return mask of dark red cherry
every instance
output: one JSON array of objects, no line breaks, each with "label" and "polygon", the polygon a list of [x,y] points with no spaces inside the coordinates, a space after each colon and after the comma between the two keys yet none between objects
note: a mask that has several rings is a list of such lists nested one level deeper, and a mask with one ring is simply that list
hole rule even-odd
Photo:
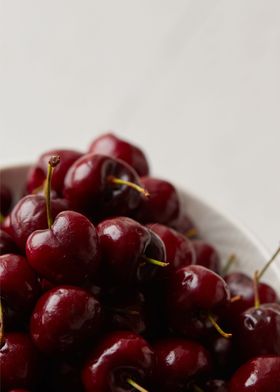
[{"label": "dark red cherry", "polygon": [[147,342],[139,335],[129,332],[119,331],[111,334],[103,338],[103,339],[90,355],[88,361],[83,369],[82,376],[84,387],[86,392],[98,391],[99,392],[129,392],[133,390],[133,382],[145,387],[151,375],[153,364],[153,353]]},{"label": "dark red cherry", "polygon": [[208,243],[205,242],[201,240],[193,240],[192,243],[195,251],[196,257],[196,264],[201,265],[218,273],[219,273],[220,269],[220,259],[218,254],[214,247]]},{"label": "dark red cherry", "polygon": [[253,307],[243,312],[239,318],[238,323],[236,327],[235,334],[236,341],[239,351],[241,357],[247,359],[257,356],[264,355],[280,355],[280,304],[273,303],[271,304],[263,304],[258,308]]},{"label": "dark red cherry", "polygon": [[168,293],[169,298],[168,299],[171,306],[179,311],[184,313],[195,310],[214,311],[224,307],[224,306],[228,304],[230,296],[227,286],[223,278],[214,272],[202,266],[196,265],[191,265],[180,269],[171,277]]},{"label": "dark red cherry", "polygon": [[63,191],[64,182],[64,178],[68,170],[73,163],[83,155],[80,152],[73,150],[57,149],[59,150],[51,150],[46,152],[42,154],[34,165],[32,165],[28,173],[27,180],[27,190],[30,194],[34,192],[42,187],[47,176],[47,171],[49,159],[53,156],[60,156],[60,162],[53,174],[52,181],[52,188],[57,194],[61,196]]},{"label": "dark red cherry", "polygon": [[156,343],[153,348],[155,355],[155,365],[154,374],[155,390],[170,392],[187,390],[189,384],[197,379],[201,380],[207,376],[211,371],[212,365],[210,355],[206,349],[201,344],[187,340],[175,338],[169,338]]},{"label": "dark red cherry", "polygon": [[[65,178],[64,196],[68,199],[72,208],[98,218],[115,215],[127,215],[137,208],[140,202],[140,181],[136,172],[128,165],[125,162],[102,155],[89,154],[82,157],[71,166]],[[118,181],[127,182],[136,186],[138,190],[132,188],[132,187],[122,183],[118,183]]]},{"label": "dark red cherry", "polygon": [[139,334],[143,334],[147,331],[149,322],[144,295],[140,291],[130,288],[128,289],[113,289],[109,291],[103,299],[104,306],[106,311],[106,324],[109,330],[128,330]]},{"label": "dark red cherry", "polygon": [[31,318],[30,329],[31,335],[36,346],[43,352],[47,354],[52,354],[67,353],[82,347],[87,340],[94,338],[100,326],[101,314],[101,308],[99,303],[90,293],[83,289],[72,286],[58,286],[53,289],[45,293],[39,300],[36,305]]},{"label": "dark red cherry", "polygon": [[198,235],[198,230],[195,225],[191,218],[186,214],[182,212],[181,212],[177,218],[173,221],[169,223],[169,226],[180,233],[188,237],[189,238],[196,238]]},{"label": "dark red cherry", "polygon": [[280,356],[260,356],[250,360],[239,368],[230,380],[228,392],[280,392]]},{"label": "dark red cherry", "polygon": [[[9,233],[12,237],[20,249],[25,253],[26,240],[33,231],[45,229],[48,227],[46,209],[46,201],[44,196],[40,195],[27,195],[19,201],[10,213],[10,226]],[[55,217],[58,213],[67,209],[68,205],[65,199],[53,199],[51,205],[52,216]]]},{"label": "dark red cherry", "polygon": [[1,229],[0,230],[0,255],[3,255],[9,253],[17,253],[19,252],[18,248],[10,235],[5,231]]},{"label": "dark red cherry", "polygon": [[98,239],[96,231],[93,225],[85,216],[73,211],[62,211],[56,218],[50,229],[41,230],[33,232],[29,237],[26,244],[26,252],[29,264],[36,270],[40,276],[45,278],[54,283],[73,284],[81,284],[88,276],[93,276],[99,264],[100,257]]},{"label": "dark red cherry", "polygon": [[[147,228],[130,218],[126,217],[117,217],[102,221],[97,227],[98,236],[99,236],[102,258],[103,273],[107,280],[112,279],[117,285],[121,282],[132,283],[136,277],[143,276],[144,272],[143,270],[148,261],[144,257],[150,257],[165,262],[165,247],[161,240]],[[143,268],[140,268],[142,261],[145,265]]]},{"label": "dark red cherry", "polygon": [[215,375],[216,376],[227,378],[228,375],[232,374],[232,371],[235,367],[234,344],[232,339],[228,339],[216,333],[206,340],[206,346],[210,353],[213,359]]},{"label": "dark red cherry", "polygon": [[13,254],[8,254],[0,256],[0,276],[1,296],[6,304],[19,315],[25,314],[31,311],[36,301],[40,294],[40,286],[36,275],[24,257]]},{"label": "dark red cherry", "polygon": [[149,174],[149,168],[146,156],[144,154],[138,147],[129,143],[124,140],[119,138],[112,133],[107,133],[100,136],[94,140],[90,146],[89,151],[90,153],[106,155],[115,158],[120,159],[124,161],[128,164],[135,169],[139,176],[145,176]]},{"label": "dark red cherry", "polygon": [[[237,272],[227,274],[224,278],[227,284],[231,294],[231,297],[240,297],[239,299],[231,303],[227,310],[226,315],[229,320],[233,325],[238,320],[241,313],[254,306],[255,298],[254,287],[254,283],[252,278],[243,273]],[[259,298],[261,303],[271,303],[277,301],[277,295],[274,289],[268,285],[260,282],[258,285]]]},{"label": "dark red cherry", "polygon": [[158,223],[167,225],[178,217],[180,213],[180,203],[178,194],[174,186],[170,183],[164,180],[151,177],[141,177],[141,182],[144,189],[149,193],[149,197],[143,198],[141,199],[141,203],[135,215],[137,220],[142,223]]},{"label": "dark red cherry", "polygon": [[11,207],[12,201],[12,194],[9,188],[5,185],[1,183],[0,186],[0,212],[2,216],[2,217],[7,215],[9,212]]},{"label": "dark red cherry", "polygon": [[17,388],[28,388],[34,386],[35,383],[38,376],[38,360],[39,360],[37,352],[29,336],[23,333],[6,333],[0,351],[1,387],[1,391],[5,392]]},{"label": "dark red cherry", "polygon": [[195,263],[195,253],[191,242],[188,238],[172,229],[166,226],[159,224],[149,224],[148,227],[155,233],[160,237],[164,244],[166,249],[166,258],[169,264],[167,268],[171,271],[175,272],[178,269]]}]

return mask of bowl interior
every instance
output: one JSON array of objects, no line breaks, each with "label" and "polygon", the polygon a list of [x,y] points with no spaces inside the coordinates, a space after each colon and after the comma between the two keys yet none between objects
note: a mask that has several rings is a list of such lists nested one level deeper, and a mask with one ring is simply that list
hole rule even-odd
[{"label": "bowl interior", "polygon": [[[183,189],[180,189],[181,199],[185,210],[194,221],[201,235],[201,237],[213,244],[216,248],[221,256],[222,264],[225,264],[229,256],[233,253],[237,256],[237,262],[232,268],[232,270],[242,271],[252,276],[255,270],[261,269],[265,262],[269,258],[269,254],[247,229],[238,222],[236,222],[225,214],[207,203],[198,197]],[[18,166],[5,168],[0,171],[2,183],[10,187],[16,200],[22,195],[29,165]],[[266,273],[262,281],[269,282],[279,293],[280,287],[280,264],[276,261]]]}]

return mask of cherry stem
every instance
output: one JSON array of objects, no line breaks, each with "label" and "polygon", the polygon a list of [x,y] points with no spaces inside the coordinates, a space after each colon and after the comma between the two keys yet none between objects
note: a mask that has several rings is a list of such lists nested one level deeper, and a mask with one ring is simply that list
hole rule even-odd
[{"label": "cherry stem", "polygon": [[257,279],[258,281],[259,283],[259,281],[266,271],[270,266],[272,263],[280,253],[280,246],[279,246],[276,251],[272,256],[271,258],[265,265],[258,273]]},{"label": "cherry stem", "polygon": [[0,347],[2,347],[3,341],[4,331],[3,314],[2,307],[2,303],[0,299]]},{"label": "cherry stem", "polygon": [[60,157],[58,156],[51,156],[50,161],[49,159],[48,166],[47,179],[44,185],[44,191],[46,200],[47,220],[48,224],[48,228],[52,228],[51,227],[53,223],[53,219],[51,213],[51,182],[54,168],[58,165],[60,161]]},{"label": "cherry stem", "polygon": [[4,223],[3,222],[5,218],[5,217],[0,211],[0,223]]},{"label": "cherry stem", "polygon": [[150,263],[157,266],[162,267],[167,267],[169,264],[170,263],[161,261],[151,258],[144,256],[145,260]]},{"label": "cherry stem", "polygon": [[229,271],[233,264],[235,264],[237,260],[237,258],[235,254],[231,254],[228,258],[228,259],[222,271],[222,275],[226,275]]},{"label": "cherry stem", "polygon": [[208,318],[211,323],[220,335],[227,339],[232,337],[232,334],[231,333],[227,333],[222,330],[222,329],[218,324],[211,313],[208,313]]},{"label": "cherry stem", "polygon": [[203,389],[201,389],[198,385],[194,384],[191,386],[193,387],[193,391],[196,392],[204,392]]},{"label": "cherry stem", "polygon": [[127,381],[127,383],[131,385],[133,387],[140,392],[149,392],[148,390],[140,386],[140,385],[130,378],[128,378]]},{"label": "cherry stem", "polygon": [[236,295],[236,296],[231,297],[230,302],[233,303],[237,301],[241,300],[242,297],[240,295]]},{"label": "cherry stem", "polygon": [[259,289],[258,287],[259,283],[259,272],[255,270],[253,282],[254,290],[254,298],[255,296],[254,303],[255,307],[257,310],[260,306]]},{"label": "cherry stem", "polygon": [[194,227],[189,229],[185,232],[185,236],[191,239],[196,237],[198,236],[198,232],[196,228]]},{"label": "cherry stem", "polygon": [[147,197],[149,196],[149,192],[142,187],[141,186],[129,181],[118,178],[113,176],[109,176],[108,180],[112,183],[119,185],[124,185],[128,186]]}]

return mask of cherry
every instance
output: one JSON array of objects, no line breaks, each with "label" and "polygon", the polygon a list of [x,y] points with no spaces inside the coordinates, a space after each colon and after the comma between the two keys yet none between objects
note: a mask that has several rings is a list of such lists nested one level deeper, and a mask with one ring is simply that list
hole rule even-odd
[{"label": "cherry", "polygon": [[[48,227],[47,218],[45,197],[41,195],[27,195],[19,201],[10,213],[10,224],[9,233],[20,249],[25,253],[26,240],[33,231],[38,230],[45,229]],[[60,212],[67,209],[68,205],[65,199],[53,199],[51,207],[53,218]]]},{"label": "cherry", "polygon": [[170,304],[179,311],[184,312],[196,310],[213,311],[223,307],[228,304],[230,295],[226,284],[222,277],[218,275],[214,272],[202,266],[196,265],[192,265],[179,269],[171,278],[169,288],[169,298]]},{"label": "cherry", "polygon": [[150,378],[153,366],[153,353],[147,342],[141,336],[131,332],[118,331],[120,332],[114,332],[104,338],[94,350],[91,354],[82,372],[82,378],[84,386],[86,392],[98,391],[99,392],[112,392],[116,391],[125,392],[131,391],[133,387],[142,392],[147,392],[147,390],[139,386],[144,386]]},{"label": "cherry", "polygon": [[[164,266],[166,257],[164,244],[158,237],[147,228],[130,218],[126,217],[118,217],[105,220],[97,225],[97,230],[100,242],[102,258],[102,264],[107,282],[110,278],[118,285],[120,282],[131,283],[137,278],[142,279],[145,273],[144,269],[146,268],[149,261]],[[143,261],[144,266],[140,266]],[[152,259],[160,260],[158,262]]]},{"label": "cherry", "polygon": [[198,230],[190,217],[186,214],[182,212],[181,212],[177,218],[173,221],[169,223],[169,226],[180,233],[192,239],[197,237],[198,235]]},{"label": "cherry", "polygon": [[171,392],[184,390],[197,379],[201,380],[211,372],[212,365],[210,355],[206,349],[201,344],[191,341],[175,338],[170,338],[157,342],[153,347],[155,355],[155,362],[154,377],[156,389],[162,391],[169,391]]},{"label": "cherry", "polygon": [[44,294],[39,300],[36,305],[31,318],[30,329],[31,335],[36,346],[43,352],[47,354],[52,354],[67,353],[81,347],[89,338],[93,338],[96,334],[100,326],[101,318],[101,308],[99,302],[90,293],[83,289],[72,286],[58,286]]},{"label": "cherry", "polygon": [[231,379],[229,385],[229,392],[279,392],[280,380],[280,356],[260,356],[250,360],[246,363],[241,366],[236,372]]},{"label": "cherry", "polygon": [[146,194],[144,189],[140,187],[140,181],[136,172],[128,165],[125,162],[102,155],[89,154],[82,157],[71,166],[65,178],[64,196],[69,200],[71,208],[85,213],[97,218],[115,215],[127,215],[137,208],[140,202],[141,193]]},{"label": "cherry", "polygon": [[10,190],[6,185],[2,184],[1,183],[0,190],[0,209],[1,219],[2,221],[3,217],[7,215],[10,209],[12,202],[12,194]]},{"label": "cherry", "polygon": [[[232,302],[226,312],[226,315],[232,324],[235,324],[242,312],[243,312],[249,308],[254,306],[255,296],[253,279],[243,273],[238,272],[234,272],[229,274],[224,277],[230,291],[231,297],[240,297],[237,301]],[[258,289],[259,291],[259,296],[261,303],[271,303],[277,301],[277,295],[274,289],[268,285],[264,283],[259,283]]]},{"label": "cherry", "polygon": [[100,136],[94,140],[90,146],[89,151],[90,153],[107,155],[108,156],[125,161],[128,164],[137,172],[139,176],[145,176],[149,174],[149,168],[147,160],[143,152],[137,147],[119,138],[112,133],[107,133]]},{"label": "cherry", "polygon": [[49,229],[34,231],[29,237],[26,244],[26,255],[31,266],[37,271],[40,276],[45,278],[54,283],[81,284],[88,276],[93,276],[99,264],[100,257],[98,240],[96,231],[93,225],[85,216],[73,211],[64,211],[59,214]]},{"label": "cherry", "polygon": [[149,197],[145,198],[142,198],[140,206],[135,215],[137,220],[142,223],[158,223],[167,225],[178,217],[180,213],[180,204],[179,197],[175,188],[172,184],[166,181],[160,179],[149,177],[141,177],[141,181],[142,185],[147,191],[149,193]]},{"label": "cherry", "polygon": [[7,306],[19,315],[25,314],[31,311],[40,293],[40,286],[36,276],[24,257],[12,254],[8,254],[0,256],[0,276],[1,296]]},{"label": "cherry", "polygon": [[230,337],[232,335],[223,332],[217,323],[213,314],[218,313],[228,305],[230,296],[229,291],[225,282],[222,278],[214,272],[202,266],[196,265],[191,265],[180,269],[171,277],[168,287],[167,293],[169,313],[169,320],[173,329],[185,333],[191,337],[196,337],[205,332],[205,329],[208,329],[208,320],[216,328],[219,333],[226,337]]},{"label": "cherry", "polygon": [[273,303],[271,304],[261,304],[258,308],[252,307],[241,314],[237,323],[235,336],[236,338],[238,348],[239,346],[241,356],[246,359],[261,355],[280,355],[280,304]]},{"label": "cherry", "polygon": [[1,377],[1,391],[6,391],[17,388],[28,388],[34,386],[35,383],[38,376],[38,360],[39,358],[36,350],[29,336],[23,333],[6,333],[0,349]]},{"label": "cherry", "polygon": [[229,339],[217,334],[215,334],[208,339],[207,338],[206,346],[211,354],[214,364],[215,376],[223,377],[227,377],[228,375],[232,373],[232,369],[235,367],[234,346],[232,339]]},{"label": "cherry", "polygon": [[220,269],[220,259],[218,254],[214,247],[208,243],[205,242],[201,240],[193,240],[192,243],[195,251],[196,257],[196,264],[201,265],[218,273],[219,273]]},{"label": "cherry", "polygon": [[11,236],[5,231],[1,229],[0,230],[0,255],[3,255],[9,253],[18,253],[19,251]]},{"label": "cherry", "polygon": [[191,241],[183,235],[168,227],[160,224],[151,224],[147,226],[155,233],[160,237],[164,244],[166,249],[166,258],[169,264],[167,268],[173,271],[173,272],[182,267],[184,267],[195,263],[195,253]]},{"label": "cherry", "polygon": [[57,149],[48,151],[42,154],[34,165],[30,169],[27,178],[27,191],[30,193],[36,192],[39,189],[43,187],[47,176],[47,169],[49,160],[53,156],[60,156],[60,163],[53,175],[52,182],[52,188],[57,194],[61,196],[63,191],[64,182],[64,178],[68,170],[73,163],[83,155],[79,152],[74,150]]}]

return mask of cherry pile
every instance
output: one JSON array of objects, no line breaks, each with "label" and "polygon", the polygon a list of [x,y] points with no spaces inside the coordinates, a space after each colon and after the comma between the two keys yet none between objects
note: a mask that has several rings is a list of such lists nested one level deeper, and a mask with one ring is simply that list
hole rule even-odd
[{"label": "cherry pile", "polygon": [[1,288],[0,333],[1,392],[61,391],[110,392],[280,392],[280,301],[274,289],[260,280],[272,262],[280,253],[279,248],[268,263],[251,277],[239,272],[229,272],[221,269],[219,256],[214,247],[201,238],[193,222],[183,211],[177,191],[170,182],[150,176],[147,159],[139,148],[109,133],[95,139],[86,153],[63,149],[49,151],[41,155],[29,171],[23,197],[13,205],[13,196],[5,184],[1,185],[0,279]]}]

